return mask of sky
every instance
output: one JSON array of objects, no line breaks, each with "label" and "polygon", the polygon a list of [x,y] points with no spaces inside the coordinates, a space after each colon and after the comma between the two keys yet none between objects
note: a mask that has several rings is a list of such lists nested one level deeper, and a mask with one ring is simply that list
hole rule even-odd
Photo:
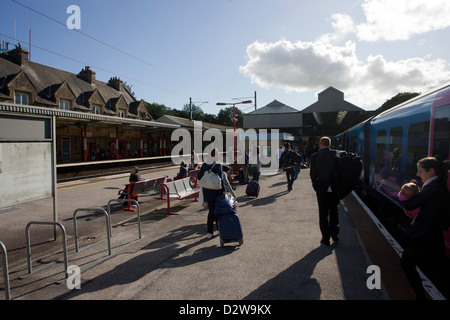
[{"label": "sky", "polygon": [[[128,0],[0,0],[0,40],[10,42],[10,49],[18,42],[28,50],[31,27],[31,61],[75,73],[89,65],[95,71],[97,80],[106,82],[115,75],[131,85],[136,97],[151,103],[163,104],[170,108],[182,109],[190,99],[206,113],[217,114],[223,106],[216,106],[217,102],[233,103],[251,99],[253,104],[236,105],[246,114],[254,110],[255,91],[257,108],[261,108],[276,100],[300,111],[317,101],[317,94],[332,85],[345,93],[345,100],[367,110],[373,110],[400,92],[424,92],[450,81],[450,0],[306,0]],[[80,20],[75,19],[75,12],[67,9],[72,5],[78,6]],[[70,30],[67,25],[74,25],[79,21],[80,29]]]}]

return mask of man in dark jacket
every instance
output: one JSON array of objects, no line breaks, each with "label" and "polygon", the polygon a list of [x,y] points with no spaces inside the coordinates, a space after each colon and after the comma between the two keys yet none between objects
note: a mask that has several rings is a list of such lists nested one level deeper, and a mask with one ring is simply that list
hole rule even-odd
[{"label": "man in dark jacket", "polygon": [[291,150],[289,142],[285,144],[285,149],[281,155],[279,161],[279,172],[284,171],[286,172],[287,181],[288,185],[288,192],[291,192],[294,180],[295,171],[294,169],[295,153]]},{"label": "man in dark jacket", "polygon": [[316,191],[319,209],[319,225],[322,236],[321,243],[328,246],[330,245],[330,236],[334,242],[338,241],[339,225],[338,212],[339,198],[337,194],[337,172],[336,168],[337,160],[335,151],[330,149],[331,143],[331,139],[327,137],[322,137],[319,142],[319,151],[310,156],[310,162],[311,167],[310,172],[310,176],[314,190]]}]

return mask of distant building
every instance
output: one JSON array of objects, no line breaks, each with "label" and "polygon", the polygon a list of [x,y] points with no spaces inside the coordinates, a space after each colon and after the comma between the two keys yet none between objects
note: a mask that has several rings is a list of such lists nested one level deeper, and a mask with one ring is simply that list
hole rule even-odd
[{"label": "distant building", "polygon": [[368,118],[372,113],[364,110],[344,100],[344,93],[331,86],[318,94],[318,101],[300,111],[275,100],[269,104],[259,109],[244,115],[244,129],[252,128],[256,129],[263,128],[277,128],[280,132],[281,142],[289,142],[294,146],[314,146],[320,137],[325,135],[332,137],[337,134]]}]

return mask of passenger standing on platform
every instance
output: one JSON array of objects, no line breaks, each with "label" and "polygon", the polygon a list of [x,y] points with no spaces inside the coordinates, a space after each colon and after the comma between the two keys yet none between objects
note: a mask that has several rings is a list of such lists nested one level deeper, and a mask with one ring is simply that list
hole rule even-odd
[{"label": "passenger standing on platform", "polygon": [[338,185],[337,184],[337,172],[336,167],[337,161],[336,152],[330,148],[331,146],[331,139],[328,137],[322,137],[319,142],[319,151],[311,155],[310,160],[310,176],[313,187],[316,193],[319,209],[319,225],[322,236],[321,243],[327,246],[330,246],[330,236],[334,242],[339,241],[338,235],[339,233],[339,225],[338,212],[339,198],[337,194]]},{"label": "passenger standing on platform", "polygon": [[304,161],[303,155],[302,154],[299,150],[297,146],[294,150],[295,157],[294,162],[294,180],[296,180],[301,170],[301,166]]},{"label": "passenger standing on platform", "polygon": [[259,181],[260,171],[261,166],[260,155],[260,151],[259,146],[255,146],[249,155],[250,171],[252,176],[252,180],[257,181]]},{"label": "passenger standing on platform", "polygon": [[192,169],[196,169],[199,163],[199,156],[193,151],[195,150],[191,150],[191,162],[189,167]]},{"label": "passenger standing on platform", "polygon": [[433,157],[428,157],[420,160],[417,165],[417,176],[420,177],[423,183],[422,190],[415,196],[410,199],[400,203],[405,210],[413,210],[420,207],[421,209],[412,226],[412,230],[405,244],[403,253],[400,262],[411,285],[416,294],[418,299],[423,300],[427,298],[423,287],[421,278],[415,267],[427,262],[433,264],[443,258],[445,247],[443,234],[443,230],[448,226],[448,221],[445,220],[449,213],[448,201],[449,197],[449,192],[447,188],[447,174],[448,170],[447,166]]},{"label": "passenger standing on platform", "polygon": [[281,156],[279,160],[279,172],[284,171],[286,172],[287,181],[288,185],[288,191],[289,193],[292,189],[294,180],[294,175],[295,173],[294,168],[294,164],[295,158],[294,160],[295,153],[291,150],[289,142],[285,144],[285,149],[281,155]]},{"label": "passenger standing on platform", "polygon": [[281,145],[278,150],[278,160],[279,160],[284,150],[283,149]]},{"label": "passenger standing on platform", "polygon": [[204,176],[205,172],[210,171],[218,175],[222,178],[222,188],[218,190],[203,188],[203,198],[205,203],[208,203],[209,210],[207,220],[207,231],[206,238],[211,239],[213,235],[214,227],[214,221],[218,222],[214,213],[215,209],[216,200],[218,196],[223,195],[225,188],[223,177],[223,170],[221,162],[221,158],[220,154],[217,149],[214,149],[214,153],[213,156],[215,161],[212,163],[204,162],[201,167],[197,177],[199,181]]}]

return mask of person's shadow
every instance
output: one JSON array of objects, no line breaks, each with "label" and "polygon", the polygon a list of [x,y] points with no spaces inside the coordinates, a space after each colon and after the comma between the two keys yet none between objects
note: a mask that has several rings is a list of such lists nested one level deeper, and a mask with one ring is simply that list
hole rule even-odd
[{"label": "person's shadow", "polygon": [[[184,255],[188,250],[197,246],[204,242],[204,224],[186,226],[172,230],[170,234],[152,242],[140,249],[142,253],[127,261],[118,265],[113,269],[96,277],[92,280],[82,284],[82,289],[69,292],[55,298],[56,300],[63,299],[70,299],[83,294],[106,289],[117,285],[132,283],[139,280],[152,272],[161,268],[176,268],[185,266],[212,259],[229,254],[237,250],[235,247],[229,246],[218,250],[217,246],[202,247],[197,250],[191,255]],[[182,242],[188,242],[185,246]]]},{"label": "person's shadow", "polygon": [[245,297],[244,300],[319,300],[321,295],[321,288],[316,279],[312,277],[315,268],[318,263],[327,256],[332,254],[333,246],[322,246],[322,245],[313,250],[300,260],[270,280],[265,283]]}]

